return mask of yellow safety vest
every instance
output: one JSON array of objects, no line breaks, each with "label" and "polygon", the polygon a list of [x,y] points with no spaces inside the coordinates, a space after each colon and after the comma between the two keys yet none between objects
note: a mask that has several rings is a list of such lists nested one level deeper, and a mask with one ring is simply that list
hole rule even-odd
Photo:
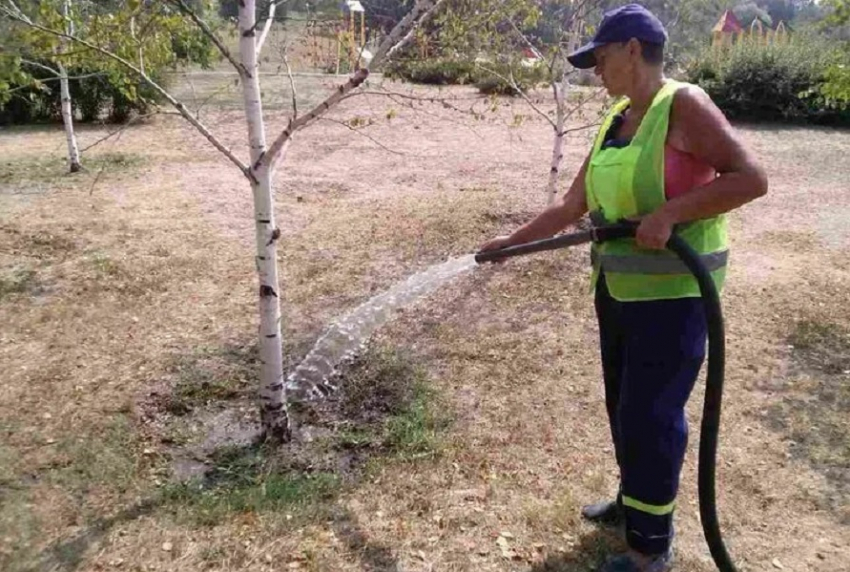
[{"label": "yellow safety vest", "polygon": [[[687,84],[668,80],[655,97],[630,144],[626,147],[602,149],[605,137],[614,119],[630,105],[626,98],[615,105],[605,120],[595,141],[586,175],[587,202],[594,224],[614,223],[622,219],[650,214],[666,202],[664,174],[665,150],[671,108],[676,91]],[[591,253],[593,268],[592,286],[596,284],[600,271],[604,272],[610,294],[619,301],[636,301],[698,297],[700,293],[697,282],[676,255],[668,251],[659,251],[638,248],[633,238],[593,245]],[[676,226],[676,232],[698,252],[720,291],[724,284],[728,256],[726,216],[721,216]]]}]

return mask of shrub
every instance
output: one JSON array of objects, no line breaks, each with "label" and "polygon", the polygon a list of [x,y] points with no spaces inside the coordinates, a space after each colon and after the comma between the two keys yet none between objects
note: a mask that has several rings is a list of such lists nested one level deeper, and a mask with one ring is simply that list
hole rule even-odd
[{"label": "shrub", "polygon": [[387,66],[384,73],[389,78],[400,79],[414,83],[434,85],[462,85],[474,83],[477,71],[474,61],[448,58],[425,59],[427,60],[408,59],[395,61]]},{"label": "shrub", "polygon": [[[73,107],[82,122],[94,122],[104,117],[111,122],[125,122],[132,112],[146,113],[152,103],[158,98],[158,94],[149,86],[140,84],[123,75],[97,75],[84,68],[68,68],[69,86]],[[15,91],[15,95],[0,107],[0,124],[23,124],[61,120],[61,98],[59,82],[48,72],[34,66],[26,70],[37,83],[29,82],[20,86],[12,84],[10,88],[24,88]],[[154,79],[162,86],[162,78]]]},{"label": "shrub", "polygon": [[536,87],[548,80],[548,72],[544,65],[527,66],[488,62],[480,64],[470,60],[443,57],[423,60],[411,59],[399,60],[389,65],[384,74],[395,79],[401,79],[414,83],[434,85],[461,85],[474,84],[482,93],[501,95],[518,95],[510,81],[511,76],[520,89],[525,91]]},{"label": "shrub", "polygon": [[687,69],[688,80],[701,86],[731,119],[756,121],[805,121],[828,124],[850,124],[850,106],[838,99],[825,96],[823,89],[828,70],[848,57],[835,48],[813,38],[800,37],[782,44],[764,45],[747,41],[722,49],[709,49]]},{"label": "shrub", "polygon": [[475,83],[480,92],[489,95],[505,95],[514,96],[518,95],[516,87],[525,92],[538,86],[549,80],[548,69],[542,65],[529,66],[502,64],[493,65],[485,65],[480,68],[478,78]]}]

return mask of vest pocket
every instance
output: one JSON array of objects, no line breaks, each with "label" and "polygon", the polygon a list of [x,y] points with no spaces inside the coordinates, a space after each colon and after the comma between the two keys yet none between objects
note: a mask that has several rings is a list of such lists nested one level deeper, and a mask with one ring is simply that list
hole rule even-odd
[{"label": "vest pocket", "polygon": [[630,145],[623,148],[612,148],[601,150],[595,154],[590,163],[588,176],[589,190],[594,196],[597,204],[614,206],[620,218],[637,215],[637,207],[632,190],[635,170],[641,150],[640,146]]}]

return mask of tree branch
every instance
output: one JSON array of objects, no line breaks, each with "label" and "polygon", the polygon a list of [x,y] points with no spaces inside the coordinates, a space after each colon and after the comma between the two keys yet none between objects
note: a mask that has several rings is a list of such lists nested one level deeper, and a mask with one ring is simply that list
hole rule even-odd
[{"label": "tree branch", "polygon": [[178,6],[183,13],[188,16],[214,44],[225,58],[235,67],[240,76],[246,77],[250,77],[250,73],[231,53],[221,40],[203,20],[182,0],[168,0],[169,2]]},{"label": "tree branch", "polygon": [[283,56],[283,61],[286,68],[290,86],[291,92],[291,99],[293,114],[293,120],[298,118],[297,96],[296,87],[292,72],[292,70],[285,52]]},{"label": "tree branch", "polygon": [[527,94],[518,85],[513,77],[513,73],[509,78],[503,75],[494,70],[489,69],[476,63],[476,66],[485,71],[496,76],[504,81],[509,83],[516,93],[521,96],[531,108],[548,122],[553,128],[557,129],[555,122],[533,102]]},{"label": "tree branch", "polygon": [[444,0],[417,0],[416,4],[392,30],[382,42],[370,63],[370,67],[377,67],[396,52],[405,46],[412,38],[412,32],[420,25],[429,19]]},{"label": "tree branch", "polygon": [[575,128],[567,129],[561,132],[561,135],[566,135],[570,133],[581,131],[600,126],[602,122],[595,122],[595,123],[583,125]]},{"label": "tree branch", "polygon": [[268,15],[261,34],[257,40],[256,47],[258,58],[273,23],[277,5],[284,3],[289,0],[270,0]]},{"label": "tree branch", "polygon": [[177,109],[184,118],[188,121],[202,134],[222,153],[241,170],[246,177],[252,180],[254,177],[249,167],[238,158],[228,149],[199,121],[190,113],[184,104],[176,99],[168,92],[135,66],[123,58],[99,46],[75,36],[43,26],[32,21],[22,13],[16,13],[4,7],[0,7],[1,11],[14,20],[38,30],[58,37],[67,39],[93,50],[119,63],[130,70],[147,83]]},{"label": "tree branch", "polygon": [[44,70],[54,75],[56,80],[60,79],[61,75],[59,71],[38,62],[26,59],[21,59],[21,63]]},{"label": "tree branch", "polygon": [[[416,113],[423,113],[442,121],[447,121],[451,123],[469,129],[479,140],[484,140],[483,136],[480,134],[471,126],[462,122],[442,117],[428,110],[413,105],[414,102],[421,102],[440,103],[442,107],[460,114],[477,116],[477,114],[472,108],[479,102],[487,99],[482,96],[478,96],[466,98],[453,98],[450,100],[446,98],[439,98],[406,94],[387,90],[381,91],[375,91],[359,90],[345,96],[343,100],[358,96],[364,96],[373,95],[386,97],[398,105],[412,110]],[[449,101],[461,101],[463,100],[472,100],[473,102],[468,111],[461,109]]]},{"label": "tree branch", "polygon": [[524,43],[531,49],[535,56],[541,59],[545,59],[542,54],[537,48],[530,40],[518,27],[515,22],[511,19],[509,22],[515,32]]},{"label": "tree branch", "polygon": [[128,119],[125,124],[111,132],[84,148],[80,150],[80,154],[84,153],[98,145],[119,134],[127,129],[134,123],[145,118],[162,113],[161,111],[156,111],[151,113],[134,116]]},{"label": "tree branch", "polygon": [[298,118],[293,118],[287,126],[268,149],[253,166],[256,171],[262,164],[273,165],[277,155],[281,153],[284,145],[296,131],[305,127],[320,117],[343,99],[345,95],[362,84],[370,74],[366,68],[357,71],[345,84],[338,86],[335,92],[305,115]]},{"label": "tree branch", "polygon": [[363,137],[369,140],[373,143],[387,152],[401,156],[405,156],[406,153],[392,149],[388,147],[370,135],[364,132],[360,129],[356,128],[345,122],[330,118],[324,117],[319,120],[338,124]]},{"label": "tree branch", "polygon": [[[68,76],[67,80],[80,80],[95,77],[100,77],[106,74],[100,72],[92,73],[74,76]],[[35,87],[31,85],[22,85],[17,87],[5,90],[5,93],[9,94]],[[51,78],[46,78],[36,80],[40,83],[59,81],[63,78],[59,77],[53,77]]]}]

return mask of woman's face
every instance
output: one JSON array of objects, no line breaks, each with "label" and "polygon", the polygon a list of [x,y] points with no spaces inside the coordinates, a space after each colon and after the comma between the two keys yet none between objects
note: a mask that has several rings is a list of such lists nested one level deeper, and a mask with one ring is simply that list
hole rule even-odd
[{"label": "woman's face", "polygon": [[636,67],[640,62],[640,45],[635,39],[628,42],[609,44],[596,48],[594,52],[596,63],[595,71],[596,75],[601,77],[602,83],[610,95],[614,97],[627,95],[636,78]]}]

